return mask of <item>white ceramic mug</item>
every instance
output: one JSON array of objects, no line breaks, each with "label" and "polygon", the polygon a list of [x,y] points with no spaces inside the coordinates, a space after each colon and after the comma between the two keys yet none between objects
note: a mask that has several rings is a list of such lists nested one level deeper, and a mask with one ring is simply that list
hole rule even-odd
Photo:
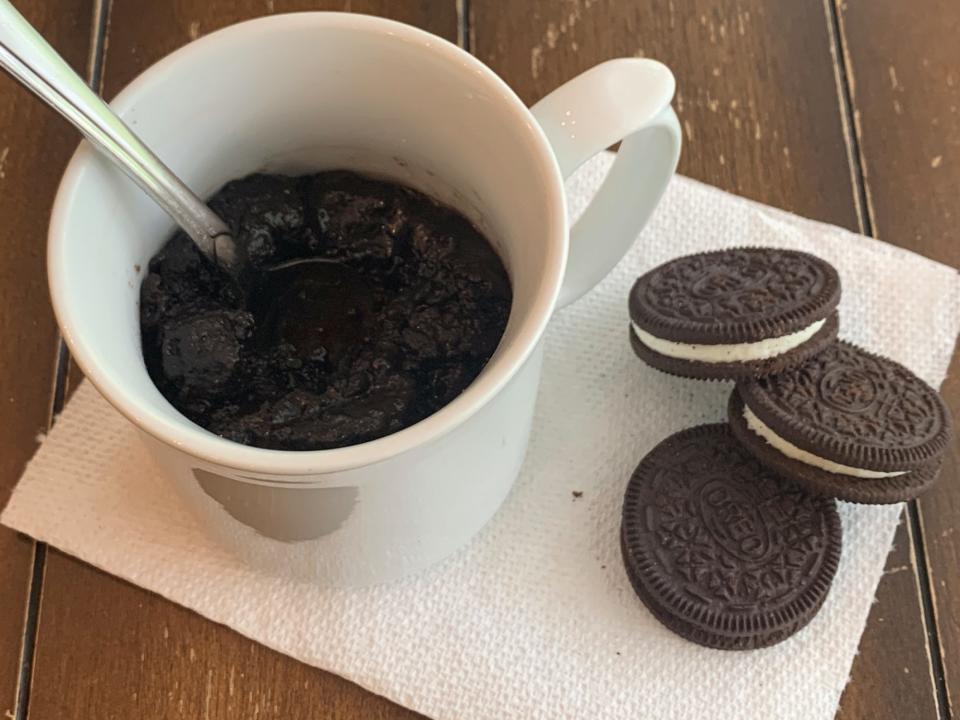
[{"label": "white ceramic mug", "polygon": [[[246,447],[220,438],[187,420],[160,395],[146,372],[141,353],[138,302],[143,269],[173,231],[172,222],[123,175],[84,143],[74,155],[58,191],[49,236],[49,277],[56,316],[75,360],[101,393],[136,426],[163,472],[173,480],[207,528],[249,562],[330,584],[364,584],[389,580],[433,564],[462,546],[486,524],[507,495],[524,458],[541,368],[540,340],[553,310],[587,292],[622,257],[655,207],[677,163],[682,135],[670,104],[675,82],[667,67],[647,59],[617,59],[592,68],[527,109],[507,85],[477,59],[444,40],[409,26],[373,17],[331,13],[306,13],[264,18],[236,25],[189,44],[145,71],[118,96],[112,105],[176,173],[201,195],[211,194],[228,180],[261,170],[293,173],[347,167],[409,184],[465,213],[494,244],[512,277],[513,305],[504,337],[487,367],[463,394],[432,416],[398,433],[356,446],[312,452],[289,452]],[[585,160],[622,138],[619,156],[600,192],[572,231],[568,226],[563,179]]]}]

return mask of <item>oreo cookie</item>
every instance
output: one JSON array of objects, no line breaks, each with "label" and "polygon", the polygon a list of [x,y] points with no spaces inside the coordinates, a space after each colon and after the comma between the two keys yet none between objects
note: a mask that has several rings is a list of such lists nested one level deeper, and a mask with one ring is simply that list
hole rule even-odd
[{"label": "oreo cookie", "polygon": [[764,376],[784,371],[822,350],[836,338],[839,324],[837,310],[842,290],[837,272],[828,262],[804,252],[767,248],[739,248],[685,256],[662,265],[641,276],[630,291],[631,345],[641,359],[660,370],[680,376],[705,379],[735,379]]},{"label": "oreo cookie", "polygon": [[710,647],[722,649],[752,649],[772,645],[794,634],[814,617],[827,595],[839,561],[841,546],[841,526],[835,503],[829,499],[811,495],[795,483],[767,469],[741,447],[726,424],[712,424],[684,430],[663,441],[645,457],[635,471],[626,489],[621,530],[621,546],[627,574],[638,596],[660,622],[685,639]]},{"label": "oreo cookie", "polygon": [[927,489],[936,479],[952,434],[952,422],[948,410],[936,391],[903,366],[841,340],[798,367],[778,375],[738,383],[728,404],[729,422],[736,436],[752,454],[773,470],[791,478],[818,494],[858,503],[892,503],[911,499]]}]

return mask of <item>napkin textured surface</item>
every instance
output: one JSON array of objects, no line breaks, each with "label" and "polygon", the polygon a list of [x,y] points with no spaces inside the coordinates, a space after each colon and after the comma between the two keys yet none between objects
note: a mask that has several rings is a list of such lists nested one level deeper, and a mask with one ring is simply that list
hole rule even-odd
[{"label": "napkin textured surface", "polygon": [[[628,341],[626,295],[637,274],[678,255],[733,245],[766,245],[808,250],[834,263],[843,278],[842,336],[906,364],[935,387],[944,379],[960,323],[960,283],[954,270],[892,246],[781,212],[678,177],[632,251],[592,293],[555,316],[547,333],[542,385],[526,464],[513,491],[496,517],[466,549],[426,573],[391,585],[357,590],[328,590],[252,571],[208,539],[170,486],[157,473],[131,427],[86,383],[81,386],[27,469],[2,517],[3,523],[172,600],[272,648],[345,677],[437,720],[591,718],[795,718],[828,720],[834,716],[902,508],[842,505],[843,557],[827,602],[811,624],[788,641],[766,650],[741,653],[707,650],[678,638],[661,626],[635,597],[624,574],[618,550],[618,517],[626,481],[639,459],[664,437],[687,426],[724,419],[729,384],[681,380],[648,368],[633,356]],[[568,184],[572,214],[581,211],[611,162],[603,155],[585,166]]]}]

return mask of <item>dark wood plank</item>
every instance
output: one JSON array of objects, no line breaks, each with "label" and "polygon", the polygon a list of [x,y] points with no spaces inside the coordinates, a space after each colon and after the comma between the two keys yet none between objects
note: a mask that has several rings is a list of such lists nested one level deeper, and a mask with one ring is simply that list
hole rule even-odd
[{"label": "dark wood plank", "polygon": [[756,200],[853,229],[856,225],[852,188],[823,13],[816,3],[777,3],[700,0],[685,2],[662,0],[588,0],[511,3],[509,10],[496,0],[473,0],[471,4],[474,53],[504,77],[526,102],[533,103],[566,80],[600,61],[623,56],[647,56],[666,62],[676,74],[678,90],[675,105],[683,125],[685,146],[678,171]]},{"label": "dark wood plank", "polygon": [[[960,187],[960,45],[955,41],[960,30],[960,5],[950,0],[919,0],[908,5],[893,3],[841,3],[837,11],[856,121],[855,126],[864,169],[865,192],[875,233],[881,238],[955,267],[960,267],[960,244],[957,240],[957,192]],[[941,656],[945,662],[945,678],[949,706],[946,715],[960,711],[960,487],[960,440],[955,441],[938,487],[918,502]],[[960,417],[960,357],[955,357],[943,394],[955,417]]]},{"label": "dark wood plank", "polygon": [[[32,720],[83,718],[225,718],[248,717],[317,718],[411,719],[417,716],[336,676],[316,670],[267,649],[145,591],[111,577],[53,550],[47,560],[29,711]],[[346,9],[384,15],[415,24],[455,41],[457,29],[455,1],[391,2],[387,0],[349,0],[321,2],[302,0],[181,0],[159,3],[112,0],[104,73],[104,94],[111,97],[145,67],[191,39],[237,21],[265,14],[310,9]],[[71,372],[71,385],[75,385],[80,373]]]},{"label": "dark wood plank", "polygon": [[315,10],[345,10],[387,17],[417,26],[456,42],[457,20],[455,0],[290,0],[170,0],[163,2],[141,3],[134,0],[115,0],[111,3],[110,24],[104,74],[104,95],[111,98],[146,67],[192,39],[237,22],[269,14]]},{"label": "dark wood plank", "polygon": [[[0,217],[4,218],[0,228],[0,298],[0,506],[5,505],[23,467],[38,445],[37,436],[46,429],[49,417],[57,335],[48,297],[45,269],[45,238],[50,209],[60,174],[79,136],[62,120],[4,74],[0,76]],[[0,529],[0,612],[6,620],[0,625],[0,713],[13,713],[16,707],[17,682],[33,548],[30,541],[4,528]],[[55,5],[37,0],[26,0],[15,5],[77,69],[83,73],[87,58],[92,10],[91,0],[63,0]]]},{"label": "dark wood plank", "polygon": [[[945,691],[948,709],[946,717],[955,717],[960,711],[960,441],[955,439],[946,460],[939,485],[918,503],[927,566],[930,579],[930,591],[944,671]],[[941,390],[955,419],[960,419],[960,351],[954,355],[949,374]]]},{"label": "dark wood plank", "polygon": [[868,201],[874,234],[887,242],[903,246],[954,267],[960,267],[960,243],[956,243],[954,230],[960,215],[956,202],[960,175],[960,46],[954,41],[960,32],[960,6],[951,0],[917,0],[907,5],[896,3],[840,3],[838,16],[844,51],[845,67],[850,85]]},{"label": "dark wood plank", "polygon": [[13,712],[17,705],[19,668],[25,627],[26,610],[33,555],[33,542],[4,527],[0,532],[0,609],[5,619],[0,631],[0,712]]},{"label": "dark wood plank", "polygon": [[877,600],[871,608],[867,624],[851,674],[851,679],[842,696],[837,716],[840,720],[905,720],[936,720],[938,716],[933,683],[924,641],[925,628],[921,612],[912,537],[905,514],[895,536],[885,570],[877,591]]},{"label": "dark wood plank", "polygon": [[303,720],[361,718],[365,720],[413,720],[420,717],[329,673],[324,673],[254,643],[187,610],[80,563],[54,550],[48,554],[48,567],[29,716],[35,720],[149,718],[153,720],[191,718],[277,718]]},{"label": "dark wood plank", "polygon": [[[860,226],[831,52],[831,32],[823,7],[817,3],[775,3],[702,0],[695,2],[539,2],[512,5],[508,11],[497,0],[472,0],[473,49],[531,103],[558,84],[598,62],[615,56],[640,55],[661,59],[673,69],[678,79],[677,109],[684,127],[686,145],[679,171],[737,193],[814,218],[859,230]],[[901,528],[874,606],[839,713],[840,718],[935,718],[935,695],[930,673],[915,570],[906,529]]]}]

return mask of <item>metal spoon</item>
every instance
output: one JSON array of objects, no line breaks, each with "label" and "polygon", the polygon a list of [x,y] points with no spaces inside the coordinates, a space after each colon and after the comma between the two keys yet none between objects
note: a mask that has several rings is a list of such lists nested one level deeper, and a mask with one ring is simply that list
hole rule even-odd
[{"label": "metal spoon", "polygon": [[234,277],[240,277],[244,260],[227,225],[165,165],[77,74],[7,0],[0,0],[0,66],[70,121],[106,156],[111,159],[163,209],[173,218],[206,257]]}]

